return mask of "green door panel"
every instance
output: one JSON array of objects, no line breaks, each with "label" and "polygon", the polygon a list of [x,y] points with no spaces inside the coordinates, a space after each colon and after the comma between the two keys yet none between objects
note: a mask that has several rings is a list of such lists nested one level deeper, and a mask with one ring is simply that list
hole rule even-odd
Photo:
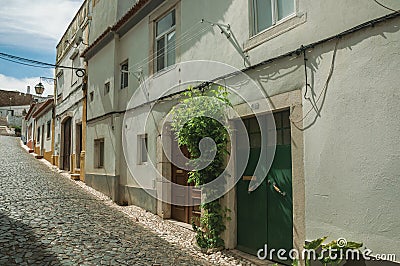
[{"label": "green door panel", "polygon": [[[268,248],[268,252],[272,249],[286,249],[286,256],[293,246],[293,224],[292,189],[292,174],[290,136],[290,124],[284,121],[284,117],[288,116],[288,112],[285,114],[280,114],[275,117],[277,124],[277,136],[281,136],[277,144],[273,162],[265,178],[261,184],[256,190],[249,192],[249,188],[250,180],[240,179],[237,184],[237,249],[256,256],[259,249],[263,249],[266,244]],[[253,117],[250,119],[245,119],[244,122],[249,133],[249,140],[251,145],[249,157],[247,165],[243,175],[249,177],[254,176],[255,169],[260,159],[261,145],[261,137],[260,133],[254,125],[256,123]],[[277,253],[275,251],[272,260],[285,264],[290,265],[291,261],[281,261],[276,257]],[[244,152],[238,148],[237,152]]]},{"label": "green door panel", "polygon": [[[265,181],[268,185],[267,194],[267,213],[268,211],[267,220],[268,227],[267,238],[268,248],[280,249],[284,249],[288,251],[293,248],[293,221],[292,198],[292,186],[291,163],[291,150],[290,145],[277,145],[273,163]],[[280,261],[277,257],[274,257],[274,261],[278,261],[286,264],[291,262]],[[280,191],[279,193],[276,188]]]},{"label": "green door panel", "polygon": [[[262,236],[267,236],[267,223],[265,222],[267,218],[267,201],[263,199],[267,192],[267,186],[264,181],[256,190],[249,193],[248,189],[250,181],[246,181],[241,178],[237,185],[237,207],[239,215],[237,223],[238,229],[238,249],[251,254],[255,255],[260,247],[264,246],[265,240]],[[252,176],[257,164],[260,152],[260,148],[250,148],[249,162],[244,172],[244,176]]]}]

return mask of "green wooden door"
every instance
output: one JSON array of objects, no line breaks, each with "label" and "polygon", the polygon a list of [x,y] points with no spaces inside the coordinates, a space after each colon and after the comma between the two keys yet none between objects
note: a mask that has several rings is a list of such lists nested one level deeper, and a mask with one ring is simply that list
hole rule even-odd
[{"label": "green wooden door", "polygon": [[[274,115],[277,128],[277,144],[273,162],[266,177],[260,186],[256,190],[249,192],[249,177],[253,176],[255,168],[259,159],[261,147],[261,135],[255,128],[254,123],[258,124],[254,118],[244,120],[250,139],[250,154],[248,163],[243,176],[239,181],[237,185],[237,234],[238,240],[237,248],[245,252],[256,255],[258,250],[267,245],[269,250],[274,249],[284,249],[288,252],[293,246],[292,178],[291,169],[290,125],[288,121],[288,112],[281,112]],[[289,265],[292,261],[281,261],[274,255],[273,260]]]}]

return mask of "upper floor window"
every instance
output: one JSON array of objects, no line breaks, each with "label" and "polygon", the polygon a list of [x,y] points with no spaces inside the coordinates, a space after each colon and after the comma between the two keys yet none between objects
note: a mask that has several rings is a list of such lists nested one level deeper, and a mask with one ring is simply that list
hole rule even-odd
[{"label": "upper floor window", "polygon": [[252,7],[253,29],[253,35],[258,33],[274,25],[281,20],[287,17],[295,12],[295,0],[252,0]]},{"label": "upper floor window", "polygon": [[159,71],[171,65],[175,64],[175,47],[176,37],[175,24],[176,26],[175,10],[173,10],[165,16],[156,22],[156,36],[155,40],[156,58],[156,71]]},{"label": "upper floor window", "polygon": [[104,86],[104,95],[108,94],[110,90],[110,82],[106,82]]},{"label": "upper floor window", "polygon": [[56,80],[57,88],[57,96],[60,96],[63,90],[64,82],[64,76],[62,70],[57,76],[57,82]]},{"label": "upper floor window", "polygon": [[129,75],[128,68],[129,68],[128,61],[127,61],[121,64],[121,89],[128,87],[128,73]]}]

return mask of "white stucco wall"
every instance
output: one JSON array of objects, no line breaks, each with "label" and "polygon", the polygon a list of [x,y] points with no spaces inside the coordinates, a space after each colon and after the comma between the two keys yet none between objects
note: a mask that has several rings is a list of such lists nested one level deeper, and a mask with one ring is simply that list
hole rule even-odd
[{"label": "white stucco wall", "polygon": [[[396,253],[399,258],[400,252],[398,246],[400,235],[399,205],[400,201],[397,195],[400,188],[399,175],[400,144],[398,134],[400,127],[399,89],[400,79],[397,74],[400,56],[397,52],[400,48],[400,32],[392,27],[400,24],[400,19],[390,23],[378,25],[374,28],[369,28],[351,37],[343,38],[339,44],[334,72],[326,94],[326,100],[321,111],[320,116],[310,128],[304,131],[304,142],[306,205],[306,229],[308,239],[314,239],[323,235],[328,235],[333,239],[343,237],[349,240],[362,242],[376,253]],[[332,50],[333,42],[315,49],[315,54],[322,53],[316,65],[315,78],[315,89],[318,96],[323,87],[329,70],[332,53],[325,50]],[[310,125],[316,116],[314,111],[304,122],[304,126]],[[312,107],[306,101],[302,110],[305,114]]]},{"label": "white stucco wall", "polygon": [[5,117],[6,117],[10,110],[13,110],[14,112],[14,116],[22,116],[22,115],[24,111],[27,112],[29,110],[30,106],[31,105],[26,105],[24,106],[8,106],[0,107],[0,116]]},{"label": "white stucco wall", "polygon": [[[52,150],[51,144],[52,130],[52,122],[53,124],[52,117],[52,109],[50,108],[44,113],[40,116],[36,118],[36,133],[39,126],[41,130],[40,143],[36,142],[36,147],[42,147],[42,141],[44,141],[43,146],[44,151],[48,152]],[[50,120],[50,134],[48,138],[47,136],[47,124]],[[44,130],[44,135],[42,132],[43,128]],[[38,140],[38,136],[36,136],[36,140]],[[44,136],[44,139],[42,139],[42,136]]]},{"label": "white stucco wall", "polygon": [[[317,114],[312,110],[303,123],[295,124],[303,129],[304,145],[304,166],[306,197],[305,205],[306,239],[311,240],[328,234],[332,240],[343,236],[349,240],[362,242],[375,253],[400,253],[397,243],[400,238],[399,210],[400,202],[397,196],[400,150],[398,138],[399,128],[399,77],[398,72],[400,40],[399,29],[400,19],[396,18],[342,38],[339,44],[333,74],[328,87],[326,96],[318,101],[318,107],[324,102],[320,115],[310,127]],[[275,32],[276,36],[251,49],[249,44],[263,41],[260,35],[249,39],[248,1],[237,0],[229,1],[193,1],[180,1],[181,15],[178,19],[177,27],[183,34],[202,18],[232,26],[232,30],[242,49],[248,47],[249,61],[254,64],[299,48],[300,46],[332,36],[366,21],[389,13],[372,1],[327,1],[320,5],[310,0],[297,0],[297,16],[292,30],[282,23],[283,32]],[[89,60],[89,92],[94,91],[95,101],[88,104],[88,118],[92,119],[110,112],[123,110],[138,84],[133,73],[129,77],[129,88],[121,90],[119,86],[119,64],[128,58],[130,67],[151,54],[150,16],[136,25],[125,35],[109,44]],[[271,96],[298,89],[304,90],[304,68],[302,55],[288,57],[247,72],[253,78],[257,80],[267,95]],[[219,61],[243,69],[243,59],[218,28],[209,26],[207,30],[179,48],[177,62],[198,59]],[[93,139],[104,136],[106,149],[112,157],[105,167],[104,172],[118,173],[119,167],[121,184],[135,186],[135,182],[126,167],[121,149],[114,150],[121,142],[121,131],[111,129],[111,119],[115,125],[121,122],[121,118],[108,118],[91,122],[88,126],[87,171],[96,171],[91,164],[93,153]],[[329,73],[335,42],[331,41],[308,50],[307,68],[309,80],[317,99],[323,89]],[[180,77],[172,74],[165,82],[158,82],[169,75],[157,75],[152,84],[171,83]],[[114,81],[114,86],[108,96],[101,96],[102,87],[107,80]],[[149,146],[150,156],[155,156],[156,142],[149,130]],[[147,176],[150,170],[145,165],[135,166],[135,173]],[[166,88],[164,86],[148,87],[151,96]],[[312,106],[303,98],[303,113],[307,114]],[[137,109],[136,124],[142,123],[142,109]],[[148,63],[141,63],[145,75],[149,74]],[[397,1],[387,0],[386,4],[396,8]],[[137,129],[138,134],[147,133]],[[149,188],[153,185],[149,177]],[[182,72],[191,70],[181,68]]]}]

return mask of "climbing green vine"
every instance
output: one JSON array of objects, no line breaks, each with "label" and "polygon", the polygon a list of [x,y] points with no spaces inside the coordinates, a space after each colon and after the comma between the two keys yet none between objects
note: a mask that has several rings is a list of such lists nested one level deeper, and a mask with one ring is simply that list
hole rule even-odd
[{"label": "climbing green vine", "polygon": [[[179,146],[186,146],[192,159],[199,159],[189,161],[190,166],[197,170],[190,171],[188,183],[192,183],[196,186],[204,185],[214,180],[223,173],[226,156],[229,154],[227,147],[229,136],[228,128],[218,121],[227,121],[226,110],[226,106],[232,106],[228,98],[228,93],[226,88],[218,86],[200,90],[189,87],[183,95],[182,99],[178,105],[172,109],[172,128],[176,133]],[[199,247],[206,249],[218,248],[224,246],[224,242],[221,235],[226,228],[225,221],[230,218],[227,216],[228,208],[223,208],[218,199],[208,202],[202,203],[201,207],[203,211],[200,220],[200,226],[197,226],[193,220],[192,223],[193,227],[196,232],[196,240]],[[209,147],[201,152],[199,147],[200,141],[205,138],[210,138],[216,143],[211,147]],[[195,168],[205,162],[200,160],[203,156],[207,158],[215,153],[215,155],[211,163],[203,168]],[[202,196],[210,197],[219,191],[211,189],[207,189],[207,191],[202,190]]]}]

